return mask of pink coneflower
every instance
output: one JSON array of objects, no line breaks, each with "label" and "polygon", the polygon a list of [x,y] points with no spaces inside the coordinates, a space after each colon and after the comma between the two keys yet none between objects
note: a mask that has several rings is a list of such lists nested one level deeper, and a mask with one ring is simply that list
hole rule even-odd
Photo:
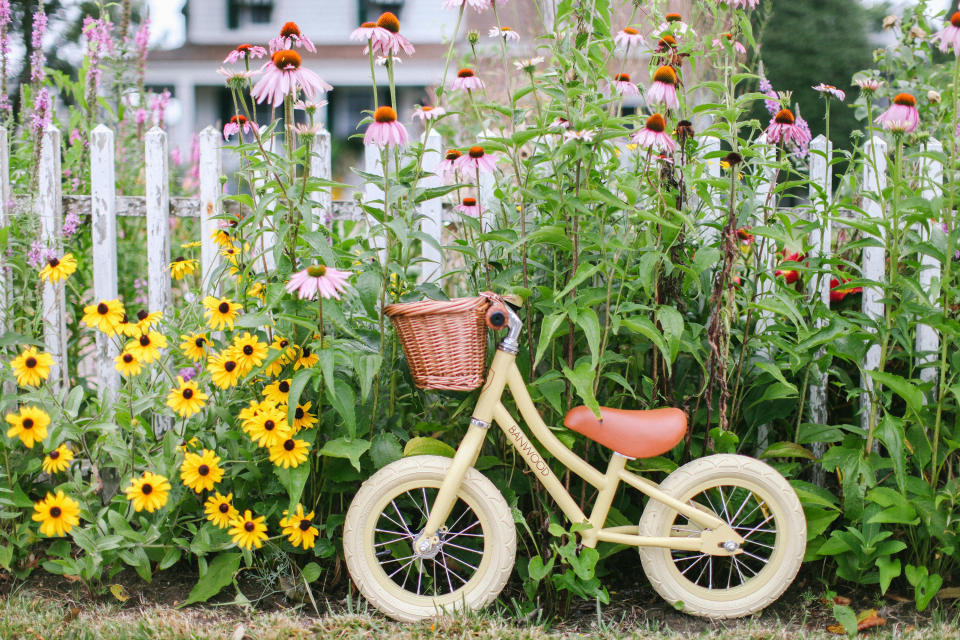
[{"label": "pink coneflower", "polygon": [[231,117],[230,121],[223,127],[223,134],[226,141],[232,136],[241,132],[241,130],[244,134],[260,131],[256,123],[247,119],[245,116],[239,114]]},{"label": "pink coneflower", "polygon": [[564,131],[563,137],[564,141],[579,140],[586,142],[593,142],[596,132],[588,129],[579,131],[571,130]]},{"label": "pink coneflower", "polygon": [[821,83],[812,87],[816,91],[834,97],[841,101],[845,101],[845,92],[832,85]]},{"label": "pink coneflower", "polygon": [[316,264],[292,275],[286,286],[287,293],[297,292],[299,299],[316,299],[318,293],[323,298],[331,298],[340,299],[340,293],[345,291],[347,279],[351,272]]},{"label": "pink coneflower", "polygon": [[899,93],[893,98],[893,103],[885,112],[875,119],[875,124],[882,125],[884,129],[901,133],[911,133],[916,130],[919,124],[919,114],[916,105],[915,97],[908,93]]},{"label": "pink coneflower", "polygon": [[268,54],[267,50],[263,47],[249,44],[241,44],[231,51],[224,60],[224,64],[230,63],[234,63],[240,60],[258,59],[264,57]]},{"label": "pink coneflower", "polygon": [[436,107],[429,105],[418,105],[415,109],[412,117],[424,121],[436,120],[447,113],[443,107]]},{"label": "pink coneflower", "polygon": [[251,94],[259,102],[269,102],[275,107],[282,104],[285,96],[291,95],[295,98],[301,88],[306,95],[311,96],[332,90],[332,86],[325,82],[315,73],[301,66],[302,60],[299,54],[292,50],[279,50],[272,54],[271,61],[263,65],[262,70],[264,74],[253,88]]},{"label": "pink coneflower", "polygon": [[720,3],[726,4],[735,8],[755,8],[759,5],[759,0],[719,0]]},{"label": "pink coneflower", "polygon": [[659,113],[655,113],[648,118],[644,128],[634,133],[631,137],[632,142],[646,149],[658,150],[667,153],[673,153],[676,149],[676,143],[666,132],[666,122],[664,116]]},{"label": "pink coneflower", "polygon": [[636,84],[632,82],[629,74],[625,73],[619,73],[614,76],[613,85],[617,92],[625,96],[640,96],[640,91]]},{"label": "pink coneflower", "polygon": [[778,111],[778,113],[774,116],[766,130],[767,142],[774,144],[781,142],[785,144],[792,143],[802,148],[810,142],[810,135],[802,126],[798,124],[794,115],[789,109],[784,108]]},{"label": "pink coneflower", "polygon": [[746,47],[741,43],[733,38],[732,33],[725,33],[720,36],[724,39],[714,39],[712,43],[715,48],[722,48],[724,45],[724,41],[729,42],[737,54],[742,55],[746,55],[747,51]]},{"label": "pink coneflower", "polygon": [[397,121],[397,112],[389,106],[381,106],[374,112],[374,122],[369,125],[364,136],[364,144],[368,145],[372,144],[382,148],[391,145],[404,145],[408,139],[408,135],[403,125]]},{"label": "pink coneflower", "polygon": [[400,23],[396,15],[390,12],[386,12],[381,15],[376,24],[386,32],[385,38],[377,40],[370,40],[370,47],[374,54],[390,58],[397,55],[401,51],[411,56],[415,51],[413,45],[403,36],[399,33],[400,29]]},{"label": "pink coneflower", "polygon": [[683,22],[681,14],[677,13],[669,13],[665,15],[665,22],[659,25],[656,32],[662,35],[669,34],[680,36],[695,35],[690,27],[687,23]]},{"label": "pink coneflower", "polygon": [[663,104],[667,109],[678,108],[679,106],[676,89],[678,82],[677,74],[671,66],[660,66],[654,73],[653,78],[653,82],[647,92],[647,102],[652,105],[657,104]]},{"label": "pink coneflower", "polygon": [[390,41],[391,33],[382,27],[375,22],[365,22],[350,34],[349,39],[353,41],[366,41],[369,47],[363,51],[367,53],[371,44],[375,42],[379,44],[385,45]]},{"label": "pink coneflower", "polygon": [[494,172],[496,160],[492,155],[486,153],[482,146],[477,145],[470,148],[466,155],[462,155],[456,160],[455,167],[460,170],[467,172],[473,173],[477,171]]},{"label": "pink coneflower", "polygon": [[870,94],[875,92],[879,89],[881,82],[875,78],[869,77],[855,80],[854,83],[860,88],[863,93]]},{"label": "pink coneflower", "polygon": [[448,180],[451,176],[455,176],[457,167],[457,161],[464,155],[459,150],[451,149],[446,152],[443,159],[439,164],[438,173],[444,180]]},{"label": "pink coneflower", "polygon": [[489,30],[488,36],[492,38],[501,37],[506,41],[518,42],[520,39],[520,34],[507,26],[502,26],[500,27],[494,27]]},{"label": "pink coneflower", "polygon": [[297,24],[293,22],[287,22],[281,27],[280,35],[269,42],[270,52],[274,53],[279,51],[291,49],[296,46],[301,47],[312,53],[316,53],[316,49],[311,40],[302,34]]},{"label": "pink coneflower", "polygon": [[453,80],[452,89],[473,90],[477,90],[482,89],[483,85],[479,78],[477,78],[473,70],[468,68],[462,68],[457,73],[457,77]]},{"label": "pink coneflower", "polygon": [[550,129],[558,128],[564,130],[569,128],[570,124],[569,120],[561,117],[557,117],[550,125]]},{"label": "pink coneflower", "polygon": [[931,37],[931,42],[939,41],[939,47],[942,52],[946,53],[952,44],[955,56],[960,56],[960,11],[953,14],[945,28]]},{"label": "pink coneflower", "polygon": [[464,197],[461,204],[456,206],[455,209],[461,213],[475,217],[479,217],[482,212],[482,208],[474,197]]},{"label": "pink coneflower", "polygon": [[632,27],[625,27],[615,35],[614,40],[615,46],[624,47],[642,46],[644,43],[644,37],[640,34],[638,30]]},{"label": "pink coneflower", "polygon": [[248,81],[261,73],[259,70],[236,70],[219,67],[216,72],[220,75],[224,77],[227,85],[239,88],[245,87]]}]

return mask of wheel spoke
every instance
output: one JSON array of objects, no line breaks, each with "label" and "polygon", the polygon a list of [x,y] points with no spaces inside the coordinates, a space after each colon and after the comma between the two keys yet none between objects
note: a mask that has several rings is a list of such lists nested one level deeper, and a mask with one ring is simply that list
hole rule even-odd
[{"label": "wheel spoke", "polygon": [[374,545],[375,549],[377,547],[385,546],[399,542],[404,540],[408,540],[411,538],[405,537],[401,538],[397,538],[392,540],[376,543]]},{"label": "wheel spoke", "polygon": [[742,553],[745,555],[760,561],[765,565],[769,562],[769,558],[764,558],[751,553],[741,549]]},{"label": "wheel spoke", "polygon": [[444,542],[454,539],[464,534],[475,527],[480,524],[479,519],[472,524],[468,527],[459,532],[452,535],[445,536]]},{"label": "wheel spoke", "polygon": [[478,570],[478,567],[472,565],[461,558],[441,551],[440,553],[445,557],[443,558],[448,558],[452,559],[456,563],[464,565],[475,571]]},{"label": "wheel spoke", "polygon": [[444,541],[442,544],[443,548],[452,547],[483,556],[483,550],[478,550]]},{"label": "wheel spoke", "polygon": [[403,516],[400,512],[395,502],[395,500],[391,500],[391,503],[394,509],[401,521],[401,525],[408,534],[413,535]]},{"label": "wheel spoke", "polygon": [[416,558],[414,555],[407,563],[403,565],[392,573],[388,575],[388,578],[391,578],[399,572],[414,562],[415,562]]}]

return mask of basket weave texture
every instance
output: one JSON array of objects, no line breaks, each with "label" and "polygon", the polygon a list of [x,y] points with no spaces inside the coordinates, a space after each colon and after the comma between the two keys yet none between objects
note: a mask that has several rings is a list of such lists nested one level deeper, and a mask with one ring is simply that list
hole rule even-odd
[{"label": "basket weave texture", "polygon": [[384,312],[391,320],[400,338],[416,386],[423,389],[468,391],[483,385],[486,365],[487,329],[485,322],[485,314],[493,298],[489,293],[476,297],[457,298],[447,301],[426,301],[386,305]]}]

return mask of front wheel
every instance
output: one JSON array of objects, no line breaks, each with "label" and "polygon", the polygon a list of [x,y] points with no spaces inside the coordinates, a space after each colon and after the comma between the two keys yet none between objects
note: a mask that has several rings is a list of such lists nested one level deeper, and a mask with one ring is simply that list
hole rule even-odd
[{"label": "front wheel", "polygon": [[[719,454],[692,461],[670,474],[660,486],[661,490],[678,500],[712,512],[727,523],[744,539],[740,553],[728,556],[650,547],[640,547],[642,565],[654,589],[667,601],[690,614],[716,619],[742,617],[761,610],[776,600],[792,582],[802,562],[806,543],[806,521],[797,495],[784,477],[767,464],[746,456]],[[651,497],[640,520],[640,535],[658,537],[688,537],[700,535],[701,527]]]},{"label": "front wheel", "polygon": [[430,556],[414,554],[413,543],[422,531],[443,480],[452,465],[452,459],[435,456],[416,456],[399,460],[384,467],[365,482],[352,501],[346,515],[343,545],[348,571],[361,594],[382,613],[398,621],[413,622],[454,610],[474,610],[489,604],[499,595],[513,569],[516,546],[516,533],[511,511],[503,497],[490,480],[474,469],[469,469],[461,485],[456,502],[444,526],[438,533],[437,551]]}]

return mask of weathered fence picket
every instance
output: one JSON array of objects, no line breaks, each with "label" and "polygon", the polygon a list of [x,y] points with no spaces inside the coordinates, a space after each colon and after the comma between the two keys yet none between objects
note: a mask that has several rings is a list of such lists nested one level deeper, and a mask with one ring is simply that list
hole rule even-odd
[{"label": "weathered fence picket", "polygon": [[162,311],[165,317],[170,316],[171,290],[171,281],[169,267],[171,257],[169,233],[169,183],[167,133],[157,126],[148,131],[145,137],[145,176],[147,243],[148,293],[148,311]]},{"label": "weathered fence picket", "polygon": [[[917,326],[915,348],[918,354],[917,365],[921,367],[920,377],[923,382],[932,382],[937,378],[939,371],[934,365],[937,360],[937,354],[940,344],[937,330],[924,323]],[[923,199],[931,200],[938,198],[942,190],[943,170],[942,163],[926,155],[921,161],[920,173],[924,181],[922,192]],[[934,280],[940,278],[941,270],[941,262],[935,257],[925,253],[919,255],[920,269],[918,278],[921,291],[930,297],[932,302],[936,304],[936,290],[933,286]],[[918,225],[918,231],[923,239],[928,240],[933,234],[942,233],[934,221],[928,221],[928,225]],[[931,140],[926,143],[927,152],[933,154],[942,152],[943,146],[938,140]]]},{"label": "weathered fence picket", "polygon": [[[436,241],[436,247],[426,240],[422,240],[421,256],[423,260],[421,267],[420,281],[430,281],[439,279],[443,272],[443,257],[440,249],[442,232],[442,203],[437,199],[432,199],[424,203],[420,209],[420,228],[422,233]],[[422,168],[425,173],[434,174],[423,179],[422,184],[424,189],[441,186],[441,179],[436,175],[442,156],[442,140],[440,134],[432,129],[424,141],[424,152]]]},{"label": "weathered fence picket", "polygon": [[[61,235],[62,219],[60,131],[51,125],[45,130],[41,139],[41,151],[38,172],[36,201],[40,224],[40,238],[44,245],[54,250],[59,254],[62,243]],[[46,350],[54,357],[54,364],[51,368],[49,381],[52,387],[59,389],[69,385],[67,354],[67,341],[65,303],[65,281],[56,283],[44,282],[42,292],[42,318]]]},{"label": "weathered fence picket", "polygon": [[199,167],[200,230],[201,254],[200,260],[202,291],[206,294],[215,294],[218,288],[215,279],[220,263],[220,256],[213,237],[217,228],[218,218],[222,212],[221,196],[222,190],[220,179],[222,172],[222,162],[220,144],[220,131],[209,125],[199,135]]},{"label": "weathered fence picket", "polygon": [[[10,175],[10,161],[8,136],[6,128],[0,126],[0,229],[9,227],[10,218],[10,207],[11,195],[9,173]],[[7,311],[10,297],[10,278],[5,265],[6,259],[4,253],[0,251],[0,330],[5,329],[8,325]]]},{"label": "weathered fence picket", "polygon": [[[118,298],[118,284],[115,161],[115,140],[113,131],[101,123],[92,131],[90,147],[91,177],[91,220],[94,300],[112,300]],[[119,389],[120,377],[114,365],[114,359],[119,353],[115,339],[97,330],[96,335],[96,367],[99,390],[105,401],[111,400]]]},{"label": "weathered fence picket", "polygon": [[[884,215],[882,194],[887,182],[887,143],[879,137],[874,136],[864,145],[863,208],[865,216],[880,223]],[[861,425],[864,430],[868,430],[870,425],[872,400],[875,384],[869,372],[878,370],[882,350],[877,342],[869,347],[862,366],[863,371],[862,382],[865,392],[861,396]],[[861,274],[864,279],[880,283],[884,279],[886,254],[883,244],[879,246],[865,246],[862,251],[862,265]],[[883,318],[884,306],[881,300],[882,292],[877,286],[864,286],[862,292],[862,311],[870,320],[878,322]],[[884,235],[882,227],[879,228],[881,242]]]}]

